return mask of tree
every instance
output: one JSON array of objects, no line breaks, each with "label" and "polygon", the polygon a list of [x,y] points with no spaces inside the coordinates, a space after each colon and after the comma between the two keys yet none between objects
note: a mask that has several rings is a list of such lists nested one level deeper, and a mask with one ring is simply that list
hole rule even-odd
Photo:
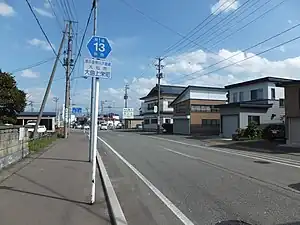
[{"label": "tree", "polygon": [[18,88],[14,77],[11,73],[3,72],[0,69],[0,124],[3,123],[3,124],[8,123],[12,123],[14,124],[16,122],[17,114],[24,111],[26,106],[26,93]]}]

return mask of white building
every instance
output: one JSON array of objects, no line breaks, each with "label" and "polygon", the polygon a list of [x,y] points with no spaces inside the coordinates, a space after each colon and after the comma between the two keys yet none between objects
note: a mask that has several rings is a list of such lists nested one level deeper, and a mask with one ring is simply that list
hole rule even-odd
[{"label": "white building", "polygon": [[228,93],[228,104],[219,105],[221,118],[220,134],[224,137],[232,137],[232,135],[239,128],[245,129],[250,121],[254,121],[258,123],[258,125],[265,125],[269,124],[284,123],[283,119],[285,114],[284,103],[284,88],[275,86],[277,83],[290,81],[291,80],[272,77],[266,77],[226,86],[225,87]]},{"label": "white building", "polygon": [[[185,88],[186,87],[167,85],[161,85],[160,88],[161,91],[160,96],[161,97],[160,102],[160,111],[161,119],[160,124],[167,123],[173,123],[173,108],[169,106],[175,99]],[[143,125],[145,130],[155,130],[157,127],[157,113],[154,113],[154,106],[157,106],[158,102],[158,87],[156,86],[152,88],[152,90],[147,94],[148,95],[139,99],[144,101],[141,105],[141,113],[144,118]]]}]

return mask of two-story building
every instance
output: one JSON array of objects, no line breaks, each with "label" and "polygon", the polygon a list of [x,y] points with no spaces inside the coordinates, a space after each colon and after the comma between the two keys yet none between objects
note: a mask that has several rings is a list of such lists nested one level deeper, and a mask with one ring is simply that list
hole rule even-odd
[{"label": "two-story building", "polygon": [[[160,113],[161,119],[160,124],[167,123],[173,123],[173,109],[174,108],[170,107],[170,104],[185,88],[186,87],[167,85],[161,85],[160,88]],[[141,114],[144,118],[143,124],[143,128],[146,130],[153,130],[157,129],[157,114],[154,110],[154,106],[158,106],[158,87],[156,84],[156,86],[152,88],[150,92],[144,97],[143,97],[139,99],[144,101],[141,105]]]},{"label": "two-story building", "polygon": [[286,143],[290,145],[295,145],[299,146],[300,144],[300,80],[296,80],[298,81],[293,81],[282,83],[280,83],[276,86],[280,87],[284,87],[285,91],[285,121],[286,133],[285,131],[286,137]]},{"label": "two-story building", "polygon": [[226,102],[226,90],[223,88],[213,87],[191,86],[187,86],[182,92],[170,105],[174,108],[173,117],[173,134],[183,134],[187,135],[196,133],[202,135],[210,135],[219,134],[220,116],[219,109],[215,106]]},{"label": "two-story building", "polygon": [[232,137],[232,135],[239,128],[245,129],[250,121],[254,121],[263,126],[269,124],[284,123],[283,119],[285,114],[284,103],[284,88],[275,86],[278,83],[283,83],[292,80],[272,77],[266,77],[226,86],[228,99],[228,104],[219,105],[221,118],[220,135],[224,137]]}]

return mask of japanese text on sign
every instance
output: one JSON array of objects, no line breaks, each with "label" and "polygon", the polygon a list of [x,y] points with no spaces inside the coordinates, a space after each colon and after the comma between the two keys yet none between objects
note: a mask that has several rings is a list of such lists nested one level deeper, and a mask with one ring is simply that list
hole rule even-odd
[{"label": "japanese text on sign", "polygon": [[90,77],[88,76],[95,77],[103,78],[107,79],[111,78],[111,62],[104,60],[88,59],[84,59],[84,76]]}]

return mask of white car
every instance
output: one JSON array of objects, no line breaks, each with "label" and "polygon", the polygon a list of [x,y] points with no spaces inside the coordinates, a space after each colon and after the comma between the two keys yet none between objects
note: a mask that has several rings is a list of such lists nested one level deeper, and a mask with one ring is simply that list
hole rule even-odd
[{"label": "white car", "polygon": [[100,126],[100,130],[108,130],[108,125],[106,123],[102,123]]},{"label": "white car", "polygon": [[[46,125],[39,125],[38,128],[37,132],[40,133],[45,133],[47,130],[45,126]],[[29,124],[25,125],[25,128],[27,128],[28,132],[33,132],[35,127],[35,124]]]},{"label": "white car", "polygon": [[89,129],[91,127],[89,125],[85,125],[84,124],[83,129]]}]

